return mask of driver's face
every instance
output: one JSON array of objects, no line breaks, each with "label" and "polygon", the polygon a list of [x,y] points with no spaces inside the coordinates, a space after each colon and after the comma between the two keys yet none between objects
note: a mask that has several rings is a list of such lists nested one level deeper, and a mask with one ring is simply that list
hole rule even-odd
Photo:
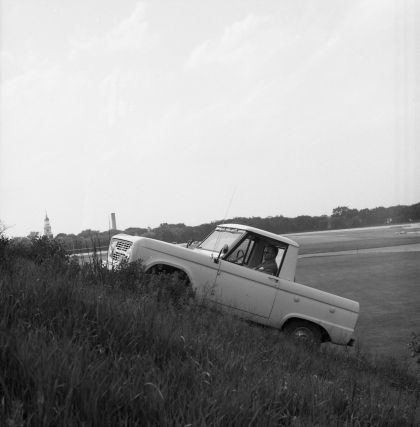
[{"label": "driver's face", "polygon": [[265,247],[263,254],[263,258],[266,260],[271,260],[275,258],[276,254],[272,247]]}]

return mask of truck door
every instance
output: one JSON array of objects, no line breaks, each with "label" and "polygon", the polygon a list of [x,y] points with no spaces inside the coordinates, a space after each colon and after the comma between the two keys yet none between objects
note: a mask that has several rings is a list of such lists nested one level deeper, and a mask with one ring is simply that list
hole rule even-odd
[{"label": "truck door", "polygon": [[216,303],[247,313],[267,318],[270,316],[277,290],[276,285],[278,278],[235,264],[222,260],[217,276],[212,296]]},{"label": "truck door", "polygon": [[211,297],[216,303],[228,308],[241,311],[241,316],[254,315],[269,318],[277,291],[277,284],[279,280],[276,276],[252,269],[252,261],[264,245],[264,243],[248,235],[225,259],[219,261],[219,268],[216,278]]}]

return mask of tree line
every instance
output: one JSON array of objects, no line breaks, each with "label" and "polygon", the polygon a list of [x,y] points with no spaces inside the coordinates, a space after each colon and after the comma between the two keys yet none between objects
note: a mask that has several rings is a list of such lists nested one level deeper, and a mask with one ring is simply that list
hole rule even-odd
[{"label": "tree line", "polygon": [[388,207],[378,207],[371,209],[366,208],[360,210],[343,206],[334,207],[331,215],[312,216],[303,215],[292,218],[283,216],[255,217],[236,217],[193,226],[188,226],[183,223],[172,224],[164,223],[155,228],[130,227],[123,230],[111,230],[103,231],[87,229],[76,235],[61,233],[55,236],[55,240],[59,241],[68,251],[82,251],[86,249],[102,248],[108,246],[111,236],[122,232],[132,235],[147,237],[174,243],[186,242],[190,240],[199,241],[213,230],[216,225],[223,223],[236,223],[255,227],[278,234],[282,234],[350,228],[407,223],[413,221],[420,221],[420,203],[412,205],[400,205]]}]

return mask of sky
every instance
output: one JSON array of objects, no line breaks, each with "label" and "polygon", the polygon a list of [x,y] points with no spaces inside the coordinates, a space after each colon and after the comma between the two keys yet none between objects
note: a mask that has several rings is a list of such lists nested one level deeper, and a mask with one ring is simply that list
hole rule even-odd
[{"label": "sky", "polygon": [[33,231],[42,231],[46,211],[54,233],[78,233],[85,229],[108,230],[110,213],[115,211],[119,230],[132,227],[155,227],[164,222],[194,225],[231,217],[320,215],[331,214],[333,207],[346,206],[357,209],[420,203],[420,2],[413,0],[183,0],[125,1],[83,0],[0,0],[0,218],[10,235],[24,236]]}]

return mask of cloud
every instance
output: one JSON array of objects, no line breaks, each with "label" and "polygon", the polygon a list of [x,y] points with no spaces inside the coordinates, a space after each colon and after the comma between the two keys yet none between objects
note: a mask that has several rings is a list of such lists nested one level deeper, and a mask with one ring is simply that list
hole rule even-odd
[{"label": "cloud", "polygon": [[267,17],[260,17],[250,14],[244,20],[234,23],[225,29],[224,33],[219,39],[213,40],[207,40],[192,51],[186,63],[186,68],[193,69],[211,63],[228,63],[237,62],[253,54],[258,47],[253,37],[259,28],[270,19]]},{"label": "cloud", "polygon": [[16,56],[10,52],[3,49],[0,53],[0,69],[1,81],[3,82],[22,72],[22,66],[19,62]]},{"label": "cloud", "polygon": [[107,92],[107,106],[108,126],[112,127],[116,123],[118,119],[125,116],[128,108],[125,101],[123,96],[121,96],[121,87],[124,82],[124,77],[121,75],[121,71],[116,67],[113,71],[102,80],[100,87],[103,90]]},{"label": "cloud", "polygon": [[130,16],[124,19],[109,31],[101,36],[94,36],[81,40],[70,40],[71,50],[71,57],[74,58],[81,54],[91,52],[100,53],[109,52],[113,53],[121,51],[149,51],[155,44],[158,39],[149,32],[149,25],[145,18],[146,4],[139,1]]},{"label": "cloud", "polygon": [[49,64],[48,66],[27,69],[24,73],[15,76],[6,80],[1,83],[1,91],[3,100],[3,104],[0,110],[6,110],[6,104],[9,111],[13,108],[19,109],[23,106],[26,107],[28,103],[38,100],[42,97],[48,96],[56,90],[60,77],[60,69],[58,66]]}]

